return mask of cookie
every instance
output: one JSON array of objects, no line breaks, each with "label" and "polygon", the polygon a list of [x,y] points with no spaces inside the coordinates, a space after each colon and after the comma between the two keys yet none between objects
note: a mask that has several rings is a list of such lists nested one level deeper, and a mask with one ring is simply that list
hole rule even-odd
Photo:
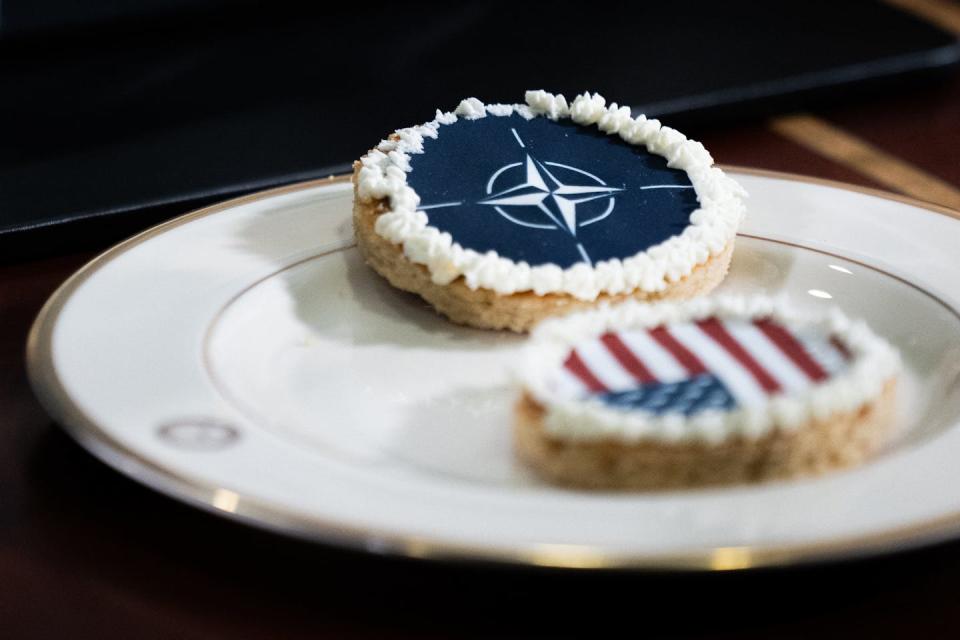
[{"label": "cookie", "polygon": [[893,418],[899,358],[895,350],[861,322],[853,322],[836,309],[813,315],[800,314],[782,299],[722,297],[653,305],[630,302],[543,322],[533,333],[519,369],[520,397],[515,410],[515,443],[518,455],[546,480],[571,487],[644,490],[753,482],[817,474],[860,463],[880,449],[887,440]]},{"label": "cookie", "polygon": [[530,90],[524,104],[484,104],[473,98],[462,101],[454,112],[438,112],[433,122],[397,131],[354,164],[354,224],[358,246],[368,264],[397,288],[414,292],[454,322],[477,327],[526,331],[543,319],[606,302],[630,299],[652,300],[689,298],[709,291],[726,276],[736,233],[744,213],[744,190],[717,167],[703,145],[654,120],[632,116],[629,107],[608,106],[600,95],[582,94],[569,105],[562,96]]}]

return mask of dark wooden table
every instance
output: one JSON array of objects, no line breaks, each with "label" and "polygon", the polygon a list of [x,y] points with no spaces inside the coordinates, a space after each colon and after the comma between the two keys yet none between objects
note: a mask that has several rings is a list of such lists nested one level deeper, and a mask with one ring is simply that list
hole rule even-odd
[{"label": "dark wooden table", "polygon": [[[960,542],[871,560],[785,570],[691,575],[651,574],[600,574],[434,564],[370,556],[296,542],[220,520],[149,491],[99,463],[73,442],[47,417],[28,387],[22,360],[27,329],[44,301],[66,277],[94,255],[90,252],[0,266],[0,638],[110,637],[135,638],[259,638],[493,636],[598,634],[624,625],[638,634],[703,637],[880,636],[941,637],[960,634],[960,613],[956,592],[960,579]],[[803,114],[690,133],[704,141],[719,162],[787,171],[898,191],[960,209],[960,76],[942,83]]]}]

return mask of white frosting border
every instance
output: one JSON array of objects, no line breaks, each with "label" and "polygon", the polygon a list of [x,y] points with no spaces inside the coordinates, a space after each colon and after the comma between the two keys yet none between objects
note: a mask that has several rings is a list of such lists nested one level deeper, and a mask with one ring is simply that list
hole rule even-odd
[{"label": "white frosting border", "polygon": [[[422,125],[399,130],[360,159],[356,194],[363,203],[387,199],[389,209],[377,218],[374,231],[393,243],[402,245],[405,257],[428,268],[433,282],[444,286],[462,275],[470,289],[487,288],[503,296],[529,290],[538,295],[561,292],[582,300],[594,300],[602,293],[614,295],[639,290],[658,293],[691,273],[694,268],[720,253],[734,237],[744,214],[744,189],[715,166],[704,146],[646,116],[632,117],[630,107],[607,104],[601,95],[584,93],[568,105],[565,97],[541,91],[526,91],[526,105],[484,104],[475,98],[464,99],[454,112],[437,112],[434,120]],[[593,267],[581,262],[565,269],[553,264],[532,266],[499,256],[494,250],[482,254],[456,243],[450,235],[429,224],[428,213],[418,209],[420,198],[407,183],[411,154],[423,153],[424,138],[436,138],[441,126],[455,123],[459,118],[476,119],[491,116],[508,116],[516,113],[527,119],[540,116],[556,120],[566,118],[584,126],[593,125],[610,135],[618,135],[629,144],[645,146],[649,151],[667,158],[669,167],[686,171],[694,187],[700,207],[690,214],[690,224],[679,234],[628,258],[597,262]]]},{"label": "white frosting border", "polygon": [[[532,332],[516,374],[519,385],[546,409],[545,424],[547,432],[557,437],[574,440],[614,439],[629,442],[652,440],[672,443],[697,442],[716,444],[735,436],[758,438],[777,428],[787,431],[796,430],[813,419],[825,419],[838,412],[852,411],[877,398],[885,384],[900,371],[900,357],[894,348],[871,331],[864,321],[853,321],[835,308],[819,314],[801,314],[784,298],[754,297],[701,297],[681,304],[669,302],[650,305],[632,301],[613,306],[604,304],[593,310],[545,321]],[[550,374],[561,366],[572,348],[579,343],[609,331],[654,327],[664,324],[702,319],[710,317],[749,319],[769,317],[789,328],[812,327],[834,336],[849,350],[851,357],[848,368],[836,375],[797,394],[778,393],[770,396],[765,405],[728,411],[704,411],[688,418],[679,414],[657,415],[647,412],[612,407],[594,399],[579,400],[562,397],[550,390],[547,383]]]}]

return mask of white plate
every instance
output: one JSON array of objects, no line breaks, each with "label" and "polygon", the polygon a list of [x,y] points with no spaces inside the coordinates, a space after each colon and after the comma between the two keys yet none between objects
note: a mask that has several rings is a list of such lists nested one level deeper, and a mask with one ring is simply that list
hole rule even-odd
[{"label": "white plate", "polygon": [[125,242],[87,265],[52,297],[35,324],[29,344],[29,367],[34,386],[46,408],[86,447],[115,468],[157,490],[221,514],[304,538],[414,556],[488,560],[570,567],[738,568],[860,555],[942,539],[960,529],[960,221],[917,203],[816,181],[735,170],[753,197],[724,290],[784,292],[803,305],[838,304],[852,315],[862,316],[903,351],[907,370],[902,388],[899,437],[886,453],[867,466],[818,479],[714,490],[647,494],[590,493],[550,488],[530,476],[511,456],[508,371],[522,339],[512,335],[459,328],[438,317],[417,298],[394,290],[363,265],[351,243],[350,186],[342,181],[309,183],[249,196],[184,216]]}]

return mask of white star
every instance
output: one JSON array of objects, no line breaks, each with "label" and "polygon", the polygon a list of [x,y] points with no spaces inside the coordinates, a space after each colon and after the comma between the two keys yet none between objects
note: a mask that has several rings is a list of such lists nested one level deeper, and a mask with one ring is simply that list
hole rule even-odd
[{"label": "white star", "polygon": [[[577,204],[600,198],[607,197],[624,189],[597,185],[566,185],[559,180],[541,163],[528,154],[525,161],[526,173],[526,181],[522,184],[509,188],[480,201],[479,204],[498,206],[536,206],[560,228],[565,228],[575,237],[577,228],[576,215]],[[547,178],[552,183],[552,187],[547,185]],[[558,220],[557,213],[561,214]],[[551,204],[555,210],[551,210]]]}]

